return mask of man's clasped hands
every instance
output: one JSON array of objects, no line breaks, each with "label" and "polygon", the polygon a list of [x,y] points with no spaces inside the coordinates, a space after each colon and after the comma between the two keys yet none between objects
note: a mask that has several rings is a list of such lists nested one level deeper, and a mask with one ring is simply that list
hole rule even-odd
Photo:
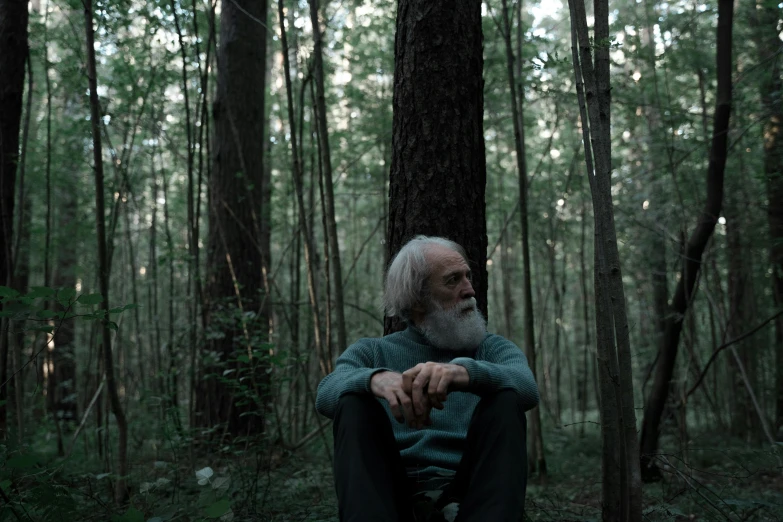
[{"label": "man's clasped hands", "polygon": [[427,362],[418,364],[401,374],[396,372],[384,371],[374,374],[371,379],[371,392],[377,397],[387,401],[392,413],[398,422],[403,423],[407,421],[409,427],[417,429],[433,425],[430,416],[432,408],[443,410],[449,392],[464,390],[469,386],[469,375],[465,367],[457,364]]}]

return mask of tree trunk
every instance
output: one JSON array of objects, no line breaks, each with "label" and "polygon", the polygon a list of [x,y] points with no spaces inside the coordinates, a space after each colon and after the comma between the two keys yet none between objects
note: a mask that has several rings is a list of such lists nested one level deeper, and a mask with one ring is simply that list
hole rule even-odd
[{"label": "tree trunk", "polygon": [[[641,521],[642,515],[641,480],[639,466],[629,329],[614,219],[611,189],[610,90],[608,4],[605,0],[595,2],[595,63],[592,56],[593,46],[588,33],[584,1],[570,0],[574,41],[573,52],[585,147],[588,175],[591,185],[595,218],[595,274],[596,316],[599,368],[601,387],[601,425],[603,449],[603,521],[624,520]],[[584,80],[584,95],[580,89]],[[578,39],[579,54],[575,48]]]},{"label": "tree trunk", "polygon": [[109,266],[107,252],[104,195],[104,178],[101,139],[101,120],[97,90],[97,80],[94,39],[92,0],[85,0],[84,6],[90,99],[96,198],[96,223],[98,247],[99,284],[100,292],[103,298],[99,308],[106,314],[102,326],[102,338],[103,364],[111,409],[116,421],[118,433],[118,446],[115,491],[115,500],[118,504],[126,501],[128,493],[125,481],[127,474],[127,446],[128,430],[127,421],[120,400],[114,373],[114,364],[111,346],[111,336],[109,316]]},{"label": "tree trunk", "polygon": [[329,262],[334,283],[334,307],[337,317],[337,333],[338,355],[347,348],[346,331],[344,313],[341,260],[336,227],[333,188],[333,177],[329,144],[329,133],[326,114],[325,87],[323,60],[323,34],[321,30],[319,19],[319,0],[309,0],[314,42],[313,58],[314,62],[313,70],[317,95],[316,102],[316,118],[319,140],[319,148],[323,171],[325,197],[326,233],[330,255]]},{"label": "tree trunk", "polygon": [[[479,308],[483,315],[487,314],[486,230],[485,209],[486,169],[483,129],[483,104],[481,2],[474,0],[451,2],[443,0],[399,0],[396,25],[393,112],[392,161],[390,175],[390,212],[387,236],[390,259],[408,240],[418,234],[445,236],[462,245],[467,253]],[[400,329],[401,323],[386,319],[385,333]]]},{"label": "tree trunk", "polygon": [[[766,116],[763,129],[764,151],[764,166],[768,203],[768,221],[770,238],[769,247],[769,260],[772,267],[772,286],[774,303],[777,308],[783,307],[783,139],[781,139],[781,125],[783,125],[783,82],[780,75],[780,63],[776,56],[780,50],[778,31],[779,9],[768,2],[757,0],[755,9],[750,9],[753,15],[752,24],[755,28],[756,44],[759,54],[759,63],[769,64],[765,70],[766,75],[760,86],[762,102]],[[783,316],[775,320],[774,349],[776,356],[775,406],[775,430],[778,440],[783,440]]]},{"label": "tree trunk", "polygon": [[290,69],[290,61],[285,23],[283,0],[278,0],[278,12],[281,30],[281,35],[287,102],[287,108],[290,128],[293,168],[293,175],[301,234],[304,238],[304,247],[307,277],[308,293],[312,309],[314,340],[322,375],[328,375],[329,362],[325,357],[321,335],[320,312],[316,289],[317,285],[315,277],[316,271],[314,252],[314,246],[311,223],[308,219],[304,203],[302,165],[299,148],[297,143],[296,122],[294,115],[293,96]]},{"label": "tree trunk", "polygon": [[[218,353],[219,368],[211,365],[201,369],[206,374],[218,374],[200,379],[196,395],[196,425],[213,427],[225,423],[226,433],[234,436],[262,432],[264,424],[263,391],[268,380],[263,359],[259,360],[261,342],[266,342],[267,318],[262,316],[264,296],[261,232],[263,170],[264,110],[267,4],[265,0],[224,0],[222,4],[216,97],[213,105],[214,131],[210,191],[206,294],[208,352]],[[235,369],[228,380],[220,377],[225,369]],[[240,387],[240,377],[247,377],[245,385]]]},{"label": "tree trunk", "polygon": [[732,97],[731,73],[732,69],[732,34],[733,0],[719,0],[717,38],[717,93],[707,177],[707,197],[696,226],[685,248],[682,274],[678,282],[666,321],[666,327],[661,342],[653,386],[645,405],[640,445],[642,467],[645,480],[653,480],[660,476],[652,461],[657,453],[661,419],[668,396],[685,314],[689,304],[693,299],[693,292],[700,267],[703,253],[713,232],[722,207],[724,171],[726,162],[729,121]]},{"label": "tree trunk", "polygon": [[[77,422],[76,383],[76,363],[74,351],[76,336],[76,328],[75,319],[66,319],[59,323],[56,337],[49,347],[50,372],[47,376],[47,406],[57,419],[67,423]],[[60,209],[57,220],[58,239],[57,248],[57,267],[53,275],[52,286],[57,289],[76,289],[77,243],[69,239],[75,236],[78,217],[78,207],[75,183],[66,183],[59,194]],[[56,311],[66,311],[63,306],[56,302]]]},{"label": "tree trunk", "polygon": [[[506,0],[502,0],[503,32],[507,62],[507,72],[511,98],[512,115],[519,180],[519,194],[523,261],[524,331],[524,349],[534,376],[536,376],[535,325],[534,319],[531,280],[531,263],[529,243],[528,214],[528,181],[522,107],[517,106],[522,104],[524,97],[521,92],[517,98],[517,85],[515,77],[510,16]],[[541,479],[547,477],[547,471],[540,415],[540,408],[536,407],[530,413],[530,429],[531,435],[529,445],[529,467],[531,471],[537,470]]]},{"label": "tree trunk", "polygon": [[[24,0],[0,0],[0,79],[0,160],[0,286],[11,286],[12,270],[12,242],[16,171],[18,159],[19,137],[23,100],[25,65],[28,54],[28,2]],[[5,401],[8,397],[7,382],[9,345],[7,331],[7,320],[3,318],[0,322],[0,405],[0,439],[7,437],[7,410]]]}]

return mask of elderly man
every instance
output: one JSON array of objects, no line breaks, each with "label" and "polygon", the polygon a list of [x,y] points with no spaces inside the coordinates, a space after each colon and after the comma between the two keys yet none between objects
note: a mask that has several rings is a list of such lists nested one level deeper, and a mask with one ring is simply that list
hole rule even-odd
[{"label": "elderly man", "polygon": [[486,322],[478,311],[465,252],[460,245],[442,238],[419,236],[407,243],[394,258],[387,273],[384,304],[387,315],[402,317],[408,329],[376,339],[359,339],[338,358],[334,372],[323,379],[318,388],[316,407],[321,414],[334,419],[334,471],[341,521],[370,522],[415,520],[412,502],[413,494],[441,480],[446,487],[437,504],[459,503],[457,522],[516,522],[522,519],[526,482],[525,412],[537,405],[540,395],[523,351],[503,337],[486,333]]}]

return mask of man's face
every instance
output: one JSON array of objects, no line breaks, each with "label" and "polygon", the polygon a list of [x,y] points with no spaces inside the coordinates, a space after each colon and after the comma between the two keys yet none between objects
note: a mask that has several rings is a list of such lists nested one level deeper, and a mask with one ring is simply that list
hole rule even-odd
[{"label": "man's face", "polygon": [[449,248],[438,245],[429,249],[426,254],[427,260],[432,268],[431,274],[428,281],[431,300],[438,304],[443,310],[450,310],[455,307],[464,305],[465,313],[474,308],[469,303],[470,298],[476,297],[471,282],[471,272],[464,258],[458,253]]},{"label": "man's face", "polygon": [[427,259],[433,269],[428,281],[430,294],[426,309],[417,324],[427,339],[437,348],[461,351],[474,350],[483,340],[486,330],[486,322],[476,306],[475,294],[470,281],[470,272],[467,264],[460,254],[444,247],[437,247],[427,252]]}]

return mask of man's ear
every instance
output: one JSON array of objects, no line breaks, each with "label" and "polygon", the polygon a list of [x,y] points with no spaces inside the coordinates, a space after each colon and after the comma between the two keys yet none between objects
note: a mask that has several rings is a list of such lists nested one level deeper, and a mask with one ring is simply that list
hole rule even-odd
[{"label": "man's ear", "polygon": [[414,325],[418,325],[422,321],[426,315],[426,309],[424,305],[420,302],[416,302],[411,308],[410,318]]}]

